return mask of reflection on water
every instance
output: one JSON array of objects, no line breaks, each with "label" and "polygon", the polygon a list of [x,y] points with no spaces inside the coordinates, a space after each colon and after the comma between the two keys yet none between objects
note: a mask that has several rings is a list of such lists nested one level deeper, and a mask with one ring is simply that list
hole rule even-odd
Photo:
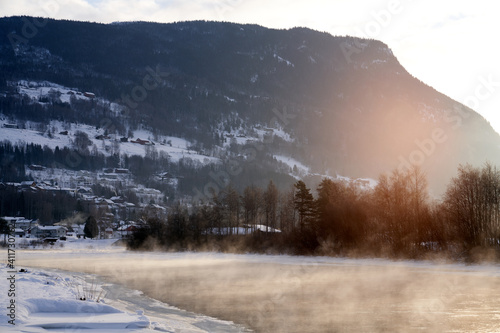
[{"label": "reflection on water", "polygon": [[500,332],[500,279],[495,270],[452,265],[441,266],[428,264],[424,265],[375,261],[327,259],[320,261],[314,258],[302,258],[254,256],[191,254],[145,254],[125,253],[118,255],[83,255],[75,259],[75,254],[56,255],[38,252],[23,255],[22,264],[49,267],[100,274],[108,279],[142,291],[149,296],[180,308],[236,322],[260,332],[491,332]]}]

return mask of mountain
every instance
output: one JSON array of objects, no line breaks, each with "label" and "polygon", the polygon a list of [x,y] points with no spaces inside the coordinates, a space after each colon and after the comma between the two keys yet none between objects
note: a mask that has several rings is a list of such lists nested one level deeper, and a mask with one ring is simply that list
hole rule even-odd
[{"label": "mountain", "polygon": [[[431,189],[440,194],[460,163],[482,164],[486,161],[496,164],[500,163],[500,137],[483,117],[467,107],[434,90],[409,74],[401,65],[388,46],[379,41],[336,36],[303,28],[276,30],[254,25],[202,21],[165,24],[138,22],[104,24],[23,17],[0,18],[0,111],[8,120],[71,122],[103,127],[111,134],[132,137],[135,130],[146,130],[154,136],[182,138],[199,154],[220,160],[221,164],[212,166],[212,172],[228,175],[235,184],[242,180],[241,172],[230,172],[228,165],[236,164],[244,169],[247,184],[259,181],[263,173],[252,173],[252,169],[267,169],[266,177],[281,175],[320,175],[376,178],[381,173],[415,164],[420,164],[428,176]],[[76,98],[64,102],[57,91],[52,99],[44,95],[26,100],[21,82],[61,87],[96,96],[94,103]],[[292,173],[302,168],[303,173]]]}]

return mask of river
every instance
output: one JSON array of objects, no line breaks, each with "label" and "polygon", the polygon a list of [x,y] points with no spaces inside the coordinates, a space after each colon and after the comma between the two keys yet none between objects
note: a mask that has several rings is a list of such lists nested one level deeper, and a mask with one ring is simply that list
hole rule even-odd
[{"label": "river", "polygon": [[500,332],[500,265],[469,265],[411,261],[393,261],[377,259],[346,259],[340,258],[221,254],[213,253],[137,253],[125,251],[23,251],[19,256],[20,265],[42,267],[97,274],[107,281],[120,284],[134,290],[140,290],[147,296],[179,308],[240,324],[259,332]]}]

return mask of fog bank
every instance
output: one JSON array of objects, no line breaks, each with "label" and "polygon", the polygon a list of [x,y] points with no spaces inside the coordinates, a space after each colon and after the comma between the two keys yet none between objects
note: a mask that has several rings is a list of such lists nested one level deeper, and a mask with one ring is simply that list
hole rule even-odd
[{"label": "fog bank", "polygon": [[146,295],[183,309],[233,321],[260,332],[420,332],[424,331],[455,332],[489,332],[497,330],[500,325],[500,270],[498,266],[485,266],[442,265],[410,261],[394,262],[383,260],[352,260],[317,257],[309,257],[175,253],[62,253],[34,251],[26,251],[19,256],[21,265],[45,267],[99,274],[110,281],[143,291]]}]

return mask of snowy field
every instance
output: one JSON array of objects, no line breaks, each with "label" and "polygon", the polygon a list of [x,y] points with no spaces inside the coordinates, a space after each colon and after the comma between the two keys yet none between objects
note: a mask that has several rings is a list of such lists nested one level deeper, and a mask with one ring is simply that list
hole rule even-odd
[{"label": "snowy field", "polygon": [[[96,139],[96,136],[103,135],[104,130],[83,124],[71,124],[67,125],[58,121],[51,121],[47,128],[55,129],[54,134],[50,137],[45,133],[41,133],[35,129],[36,125],[28,122],[25,129],[11,128],[5,127],[9,122],[5,119],[0,119],[0,137],[8,140],[14,144],[22,143],[27,144],[32,143],[43,146],[47,146],[52,149],[66,147],[72,147],[72,143],[74,139],[74,134],[79,131],[86,133],[92,143],[90,150],[94,148],[99,152],[107,156],[116,151],[113,144],[117,143],[119,149],[119,153],[131,156],[136,155],[145,157],[147,149],[154,149],[159,153],[166,153],[174,163],[183,158],[189,158],[203,164],[218,163],[219,159],[212,157],[201,155],[188,148],[189,142],[180,138],[168,136],[158,136],[158,139],[161,143],[168,142],[168,144],[159,144],[158,142],[153,146],[145,146],[135,143],[129,142],[138,138],[144,140],[150,140],[154,136],[151,132],[144,130],[138,130],[134,131],[134,137],[128,142],[119,142],[120,138],[116,135],[112,135],[110,139]],[[65,130],[69,125],[70,128],[67,135],[58,134]]]},{"label": "snowy field", "polygon": [[[25,250],[18,253],[18,262],[34,272],[36,267],[55,268],[100,275],[107,283],[117,283],[113,297],[104,297],[106,304],[114,306],[111,299],[116,299],[117,304],[128,301],[128,308],[119,315],[133,323],[141,322],[145,316],[153,327],[174,327],[157,318],[174,311],[166,303],[178,308],[233,322],[260,332],[496,332],[500,329],[500,266],[494,264],[470,265],[416,261],[392,261],[380,259],[351,259],[324,257],[303,257],[266,255],[207,253],[130,252],[105,242],[88,242],[48,250]],[[192,314],[186,314],[183,324],[195,326],[199,331],[218,332],[238,331],[237,326],[211,319],[216,323],[225,323],[226,327],[194,324],[190,322]],[[116,288],[127,290],[139,290],[147,296],[141,300]],[[150,304],[164,302],[159,310]],[[193,329],[184,332],[198,332]]]}]

